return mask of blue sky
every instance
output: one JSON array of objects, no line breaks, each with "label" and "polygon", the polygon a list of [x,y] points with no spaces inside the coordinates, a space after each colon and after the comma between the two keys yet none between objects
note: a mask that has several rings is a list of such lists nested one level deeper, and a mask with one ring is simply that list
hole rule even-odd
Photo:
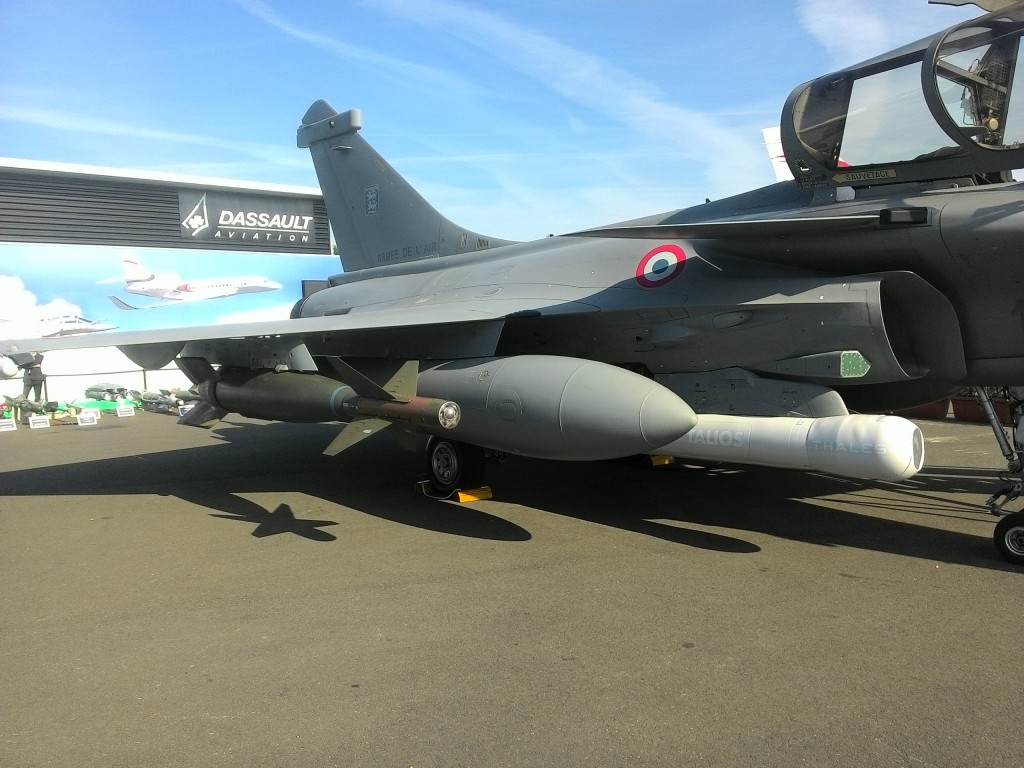
[{"label": "blue sky", "polygon": [[774,182],[760,128],[776,124],[786,95],[803,82],[980,14],[979,9],[929,5],[923,0],[793,0],[789,2],[698,0],[380,0],[360,1],[206,0],[142,3],[132,0],[53,0],[0,4],[0,156],[310,186],[317,182],[308,154],[295,146],[295,130],[309,104],[322,97],[338,109],[363,109],[363,135],[447,216],[466,227],[502,238],[528,239],[684,207]]}]

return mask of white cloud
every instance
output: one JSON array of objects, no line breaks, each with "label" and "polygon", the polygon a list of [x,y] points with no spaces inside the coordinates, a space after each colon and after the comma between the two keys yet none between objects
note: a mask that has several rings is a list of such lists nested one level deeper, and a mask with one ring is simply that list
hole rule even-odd
[{"label": "white cloud", "polygon": [[801,0],[798,16],[804,27],[828,53],[834,70],[847,67],[936,33],[947,27],[980,14],[981,10],[973,6],[958,8],[916,2],[885,0]]},{"label": "white cloud", "polygon": [[82,311],[78,306],[69,302],[62,298],[55,298],[41,305],[35,294],[28,290],[19,277],[0,274],[0,319],[13,322],[24,322],[33,323],[45,319],[67,315],[81,315]]},{"label": "white cloud", "polygon": [[25,288],[23,281],[19,277],[0,274],[0,339],[24,339],[41,337],[50,330],[50,324],[43,321],[67,315],[80,316],[83,312],[78,306],[60,298],[55,298],[41,305],[35,294]]},{"label": "white cloud", "polygon": [[[169,143],[198,146],[242,154],[262,163],[269,163],[277,166],[306,167],[306,158],[288,147],[250,142],[235,138],[228,140],[181,132],[158,129],[122,122],[107,120],[80,113],[0,102],[0,119],[45,128],[64,131],[71,125],[76,132],[128,139],[139,139],[155,142],[162,145]],[[193,172],[211,173],[209,168],[193,165]]]},{"label": "white cloud", "polygon": [[626,126],[637,135],[687,161],[705,166],[709,194],[716,196],[735,192],[736,180],[749,178],[751,168],[767,167],[756,135],[728,128],[713,115],[688,109],[666,100],[655,85],[615,66],[598,56],[576,48],[488,10],[447,0],[377,0],[366,8],[388,12],[407,21],[438,29],[482,50],[573,103]]},{"label": "white cloud", "polygon": [[317,47],[335,56],[372,65],[380,72],[386,72],[402,80],[412,80],[428,84],[432,87],[443,89],[476,90],[466,78],[444,69],[420,64],[381,54],[370,48],[346,43],[302,27],[284,18],[261,0],[231,0],[245,11],[289,36]]}]

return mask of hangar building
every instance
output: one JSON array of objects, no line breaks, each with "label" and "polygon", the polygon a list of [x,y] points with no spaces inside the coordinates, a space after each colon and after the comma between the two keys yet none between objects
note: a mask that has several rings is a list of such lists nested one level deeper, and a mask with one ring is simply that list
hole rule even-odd
[{"label": "hangar building", "polygon": [[[331,254],[331,242],[326,208],[319,188],[260,183],[89,166],[0,158],[0,253],[5,244],[26,243],[251,252],[267,254]],[[113,377],[134,390],[188,385],[187,381],[174,366],[157,372],[141,370],[114,348],[74,351],[46,354],[47,396],[50,400],[80,399],[84,388],[98,379]],[[324,285],[325,273],[306,281],[297,276],[292,286],[295,299]],[[0,274],[18,277],[19,266],[14,259],[3,259]],[[0,390],[1,394],[14,394],[21,380]],[[18,320],[5,317],[0,306],[0,320]]]}]

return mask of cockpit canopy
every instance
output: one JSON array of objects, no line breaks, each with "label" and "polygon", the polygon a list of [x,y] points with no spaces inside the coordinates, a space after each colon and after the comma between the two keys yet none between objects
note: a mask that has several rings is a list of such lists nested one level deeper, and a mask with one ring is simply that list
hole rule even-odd
[{"label": "cockpit canopy", "polygon": [[1024,82],[1019,93],[1014,89],[1024,28],[1024,3],[983,16],[879,57],[817,79],[795,89],[784,106],[780,129],[786,160],[795,178],[804,186],[861,186],[962,177],[993,177],[1011,169],[1024,168]]}]

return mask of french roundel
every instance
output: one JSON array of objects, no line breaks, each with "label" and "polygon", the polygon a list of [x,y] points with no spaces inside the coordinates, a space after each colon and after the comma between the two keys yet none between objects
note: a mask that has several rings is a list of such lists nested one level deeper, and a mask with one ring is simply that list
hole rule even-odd
[{"label": "french roundel", "polygon": [[650,251],[642,258],[637,266],[635,275],[638,283],[643,287],[652,288],[664,285],[682,273],[686,260],[686,255],[682,248],[673,244],[662,244]]}]

